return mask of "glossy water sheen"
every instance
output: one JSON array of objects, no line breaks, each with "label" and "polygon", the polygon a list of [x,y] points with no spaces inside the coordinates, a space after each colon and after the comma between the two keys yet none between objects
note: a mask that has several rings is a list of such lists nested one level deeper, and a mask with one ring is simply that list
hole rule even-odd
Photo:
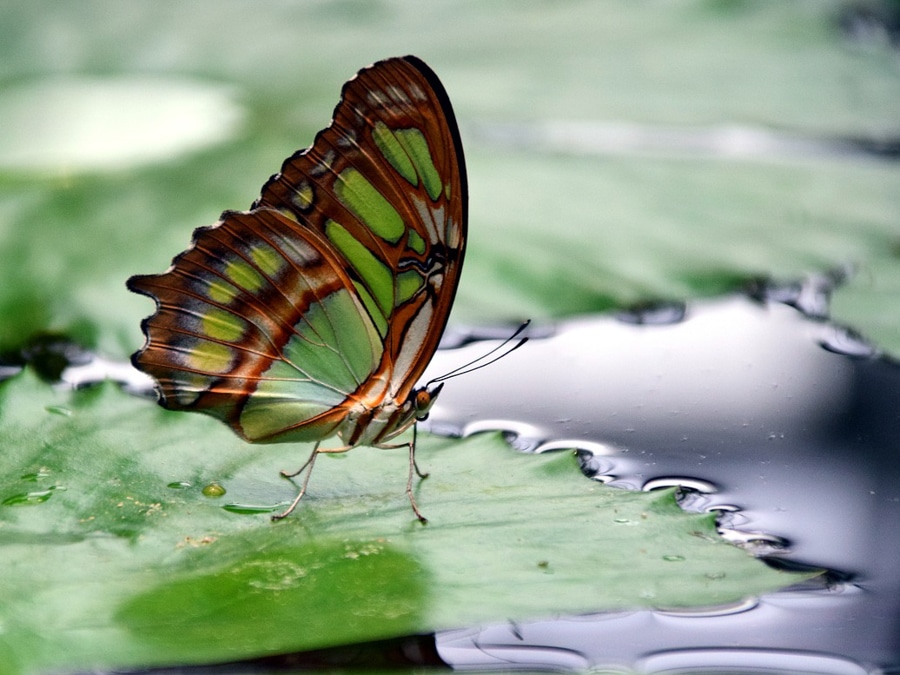
[{"label": "glossy water sheen", "polygon": [[[721,511],[724,536],[770,557],[829,568],[843,581],[828,589],[793,590],[769,595],[744,606],[696,612],[669,613],[644,611],[439,634],[438,649],[450,665],[486,667],[507,663],[564,667],[633,667],[645,672],[678,672],[694,658],[694,665],[745,673],[753,662],[764,672],[858,673],[875,666],[898,667],[900,652],[900,368],[855,335],[784,304],[736,297],[689,306],[683,318],[667,324],[602,317],[569,321],[484,370],[454,380],[445,387],[427,423],[434,431],[467,434],[490,429],[506,429],[517,448],[540,451],[566,447],[584,448],[585,468],[599,479],[627,489],[648,489],[678,483],[692,490],[685,508]],[[471,342],[463,347],[439,351],[425,377],[439,375],[484,353],[493,342]],[[765,670],[779,661],[782,669]]]}]

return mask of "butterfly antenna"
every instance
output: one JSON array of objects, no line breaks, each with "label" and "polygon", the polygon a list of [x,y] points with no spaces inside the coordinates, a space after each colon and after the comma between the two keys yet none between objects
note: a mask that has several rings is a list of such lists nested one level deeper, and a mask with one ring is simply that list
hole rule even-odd
[{"label": "butterfly antenna", "polygon": [[[440,382],[476,371],[491,364],[508,355],[526,343],[529,339],[527,336],[519,338],[515,344],[504,350],[509,344],[518,338],[519,335],[527,328],[530,323],[530,319],[523,322],[515,331],[500,344],[489,351],[470,362],[462,365],[447,373],[438,377],[434,378],[428,382],[428,387],[432,384]],[[504,351],[486,361],[483,361],[500,350]]]}]

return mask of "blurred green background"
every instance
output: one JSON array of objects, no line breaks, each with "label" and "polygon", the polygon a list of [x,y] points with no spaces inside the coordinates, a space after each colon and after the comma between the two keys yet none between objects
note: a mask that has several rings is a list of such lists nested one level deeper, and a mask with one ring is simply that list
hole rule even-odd
[{"label": "blurred green background", "polygon": [[[485,325],[527,317],[544,320],[654,299],[691,299],[729,291],[757,275],[791,279],[853,264],[857,273],[834,296],[834,314],[891,351],[900,355],[900,170],[892,159],[854,152],[847,139],[896,148],[900,102],[900,59],[888,32],[900,13],[896,3],[787,0],[429,1],[90,0],[33,2],[8,0],[0,8],[0,351],[14,349],[41,331],[63,332],[113,358],[123,358],[142,344],[139,321],[153,310],[150,302],[124,289],[129,275],[162,271],[189,242],[192,228],[213,223],[223,209],[247,209],[270,174],[328,123],[342,84],[367,63],[393,55],[416,53],[438,72],[455,106],[467,155],[471,200],[469,252],[452,320]],[[12,537],[5,640],[24,663],[67,663],[72,648],[108,655],[108,644],[125,651],[112,610],[120,598],[170,580],[173,567],[191,575],[196,557],[215,567],[258,556],[279,540],[314,546],[318,539],[298,536],[318,511],[338,528],[359,528],[361,542],[378,530],[366,501],[381,494],[337,478],[316,483],[321,500],[304,503],[304,515],[275,530],[265,519],[232,517],[199,495],[160,494],[167,481],[227,476],[235,495],[249,470],[268,500],[280,456],[250,452],[221,425],[201,416],[170,415],[117,391],[58,392],[19,377],[1,391],[9,490],[32,489],[24,482],[66,483],[41,510],[4,512]],[[531,461],[510,455],[497,437],[471,439],[471,455],[452,454],[460,468],[439,462],[448,485],[447,518],[432,496],[429,541],[447,544],[451,512],[481,524],[484,508],[455,485],[465,468],[491,475],[474,462]],[[369,478],[387,491],[382,457],[361,452],[332,467],[334,475]],[[395,537],[410,513],[399,491],[383,531]],[[192,551],[210,531],[222,536],[209,555]],[[705,542],[751,567],[765,568],[735,549]],[[546,523],[549,533],[558,530],[557,512],[545,509]],[[426,458],[450,442],[425,439]],[[136,545],[115,529],[122,523],[134,526]],[[94,542],[113,552],[96,565]],[[448,569],[453,552],[424,571]],[[570,458],[552,467],[577,475]],[[520,483],[555,490],[552,484],[530,479]],[[126,618],[147,613],[140,601]],[[121,663],[144,663],[137,651]],[[575,537],[565,541],[592,557]],[[81,632],[88,614],[94,635]],[[573,595],[593,601],[575,584]]]},{"label": "blurred green background", "polygon": [[[152,311],[149,301],[126,292],[123,281],[133,273],[161,272],[188,243],[193,228],[214,222],[223,209],[247,209],[267,177],[328,122],[342,83],[364,65],[387,56],[415,53],[436,69],[454,102],[466,148],[471,196],[470,242],[454,320],[487,324],[526,317],[546,319],[651,299],[688,299],[730,290],[752,275],[794,277],[852,263],[858,274],[835,296],[834,313],[894,353],[900,351],[900,171],[895,161],[818,149],[815,142],[844,138],[897,139],[900,104],[900,60],[879,23],[856,22],[853,41],[839,27],[850,16],[890,17],[897,4],[850,5],[836,1],[762,0],[432,2],[355,0],[251,3],[239,0],[34,2],[9,0],[0,10],[0,346],[13,348],[38,330],[64,331],[116,358],[140,346],[139,319]],[[772,150],[751,158],[685,148],[683,139],[705,138],[735,126],[815,144],[813,149]],[[641,150],[597,147],[591,137],[624,122],[651,139]],[[658,129],[674,133],[675,146],[659,143]],[[563,144],[540,133],[568,129]]]}]

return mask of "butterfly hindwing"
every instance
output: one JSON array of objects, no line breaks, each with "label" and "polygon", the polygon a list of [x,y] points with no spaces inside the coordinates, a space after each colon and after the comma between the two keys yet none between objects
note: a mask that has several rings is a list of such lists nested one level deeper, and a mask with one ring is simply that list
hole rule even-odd
[{"label": "butterfly hindwing", "polygon": [[157,311],[142,323],[148,341],[133,358],[135,365],[156,378],[162,406],[204,412],[225,421],[249,441],[317,441],[339,431],[349,446],[359,442],[381,443],[413,422],[408,405],[399,413],[434,352],[448,317],[460,274],[466,235],[466,181],[460,138],[447,95],[431,69],[413,56],[379,62],[365,69],[345,85],[331,125],[318,134],[312,146],[286,160],[281,172],[269,179],[250,212],[226,212],[216,225],[196,230],[191,248],[176,257],[167,273],[131,277],[128,288],[156,299]]},{"label": "butterfly hindwing", "polygon": [[[157,380],[164,406],[171,409],[202,410],[227,422],[249,440],[262,440],[327,414],[365,381],[379,365],[383,349],[380,337],[359,302],[353,284],[329,244],[274,211],[261,209],[246,213],[226,213],[218,225],[197,230],[192,247],[178,257],[166,274],[132,277],[128,287],[157,299],[158,311],[143,323],[149,341],[136,357],[139,366]],[[310,427],[308,434],[294,435],[293,440],[315,440],[319,432]]]}]

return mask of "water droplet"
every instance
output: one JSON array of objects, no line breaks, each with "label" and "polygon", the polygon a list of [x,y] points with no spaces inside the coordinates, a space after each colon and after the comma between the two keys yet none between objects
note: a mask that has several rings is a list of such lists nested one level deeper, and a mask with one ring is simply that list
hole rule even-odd
[{"label": "water droplet", "polygon": [[[582,447],[582,443],[574,446],[579,466],[582,472],[587,477],[602,482],[606,482],[612,479],[609,475],[613,470],[613,466],[612,462],[604,458],[598,457],[598,452],[602,452],[602,454],[612,454],[615,452],[608,447],[597,444],[588,443],[589,447]],[[538,452],[543,452],[546,445],[551,444],[544,444],[538,448]]]},{"label": "water droplet", "polygon": [[678,487],[684,490],[688,490],[706,494],[711,494],[717,492],[716,486],[709,482],[704,480],[686,477],[661,477],[646,482],[642,488],[642,491],[647,492],[672,487]]},{"label": "water droplet", "polygon": [[720,536],[727,541],[745,549],[749,550],[758,556],[768,553],[781,552],[788,548],[789,542],[784,538],[764,533],[752,532],[748,532],[720,527],[719,532]]},{"label": "water droplet", "polygon": [[257,505],[251,504],[229,503],[221,507],[228,512],[245,515],[250,515],[262,513],[267,513],[282,509],[287,507],[288,503],[272,505]]},{"label": "water droplet", "polygon": [[578,454],[579,458],[595,458],[599,456],[617,455],[618,449],[610,445],[594,441],[579,439],[561,439],[541,443],[533,450],[537,454],[548,452],[562,450],[574,450]]},{"label": "water droplet", "polygon": [[656,612],[662,614],[673,616],[680,616],[697,618],[704,617],[709,617],[728,616],[743,613],[754,609],[759,606],[759,602],[757,598],[750,597],[730,603],[719,605],[703,607],[705,606],[692,608],[688,607],[668,608],[657,608]]},{"label": "water droplet", "polygon": [[671,562],[680,562],[685,561],[686,557],[679,555],[666,555],[662,557],[663,560]]},{"label": "water droplet", "polygon": [[167,483],[167,487],[171,489],[187,489],[193,486],[191,483],[186,481],[177,481],[173,482]]},{"label": "water droplet", "polygon": [[819,340],[819,344],[828,351],[850,357],[863,359],[876,357],[879,353],[877,347],[853,330],[846,327],[825,323],[822,327],[822,335]]},{"label": "water droplet", "polygon": [[616,318],[623,323],[639,325],[668,325],[678,323],[684,320],[686,313],[686,304],[678,302],[648,302],[630,308],[616,314]]},{"label": "water droplet", "polygon": [[66,490],[61,486],[52,486],[45,490],[21,493],[13,495],[3,500],[0,505],[5,506],[11,506],[34,505],[46,502],[52,495],[55,490]]},{"label": "water droplet", "polygon": [[32,473],[23,474],[20,478],[21,480],[29,482],[38,482],[39,479],[45,478],[50,476],[50,472],[46,468],[42,468],[37,471]]},{"label": "water droplet", "polygon": [[747,296],[760,301],[780,303],[795,308],[808,317],[822,319],[827,318],[830,312],[831,298],[834,290],[842,285],[855,271],[851,265],[834,268],[823,273],[817,273],[809,275],[803,279],[790,282],[777,282],[772,280],[758,279],[746,290]]},{"label": "water droplet", "polygon": [[719,505],[710,506],[707,511],[714,512],[737,512],[741,511],[741,508],[735,505],[727,504],[717,504]]},{"label": "water droplet", "polygon": [[486,419],[473,422],[465,425],[463,435],[467,437],[476,434],[484,432],[501,431],[505,441],[515,449],[521,452],[530,453],[534,452],[541,442],[542,431],[536,427],[528,423],[505,419]]},{"label": "water droplet", "polygon": [[45,406],[45,410],[50,413],[62,416],[68,417],[72,415],[72,410],[64,406],[52,405],[50,406]]},{"label": "water droplet", "polygon": [[202,492],[203,496],[211,497],[215,498],[220,497],[226,494],[225,488],[216,482],[212,482],[203,487]]}]

